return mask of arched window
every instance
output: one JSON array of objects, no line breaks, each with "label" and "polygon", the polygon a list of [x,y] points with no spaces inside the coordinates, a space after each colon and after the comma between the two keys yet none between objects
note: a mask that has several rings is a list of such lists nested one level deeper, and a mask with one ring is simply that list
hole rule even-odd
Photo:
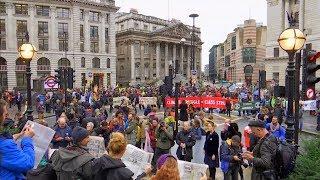
[{"label": "arched window", "polygon": [[109,58],[107,58],[107,68],[110,68],[110,65],[111,63]]},{"label": "arched window", "polygon": [[6,60],[2,57],[0,57],[0,65],[7,65],[7,64]]},{"label": "arched window", "polygon": [[98,58],[93,58],[92,61],[92,68],[100,68],[100,59]]},{"label": "arched window", "polygon": [[50,60],[44,57],[42,57],[38,59],[37,63],[38,67],[40,65],[45,65],[50,66]]},{"label": "arched window", "polygon": [[253,72],[253,67],[250,65],[248,65],[244,67],[244,71],[245,75],[251,75]]},{"label": "arched window", "polygon": [[66,58],[61,58],[58,62],[58,67],[70,67],[71,66],[70,61]]},{"label": "arched window", "polygon": [[81,68],[85,68],[85,58],[83,56],[81,59]]}]

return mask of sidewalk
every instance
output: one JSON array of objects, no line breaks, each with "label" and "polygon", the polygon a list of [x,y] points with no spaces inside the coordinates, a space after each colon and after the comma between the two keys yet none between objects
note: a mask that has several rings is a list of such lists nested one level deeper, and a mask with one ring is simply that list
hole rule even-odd
[{"label": "sidewalk", "polygon": [[311,116],[308,111],[304,112],[303,116],[300,120],[300,123],[301,121],[303,125],[302,126],[302,131],[307,133],[314,134],[320,134],[320,132],[318,131],[316,131],[317,123],[317,117],[315,116]]}]

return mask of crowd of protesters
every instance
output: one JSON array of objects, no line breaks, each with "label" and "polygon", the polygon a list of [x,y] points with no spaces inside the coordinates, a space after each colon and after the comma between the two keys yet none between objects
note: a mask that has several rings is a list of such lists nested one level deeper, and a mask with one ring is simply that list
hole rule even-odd
[{"label": "crowd of protesters", "polygon": [[[177,159],[191,162],[194,155],[200,153],[199,148],[195,154],[192,149],[198,141],[205,137],[203,149],[204,157],[203,162],[209,166],[208,173],[202,179],[216,179],[216,168],[221,168],[224,174],[224,180],[244,178],[243,167],[253,166],[252,179],[266,179],[264,172],[270,172],[267,176],[277,178],[273,164],[276,138],[285,141],[285,127],[283,127],[285,116],[285,100],[273,97],[268,91],[252,91],[245,87],[239,88],[232,92],[225,88],[210,87],[198,88],[186,86],[182,86],[180,90],[180,97],[193,96],[210,96],[226,98],[226,109],[204,109],[195,108],[184,101],[179,107],[179,120],[175,119],[175,112],[173,108],[164,108],[164,99],[167,95],[162,93],[157,87],[93,89],[84,92],[79,89],[74,90],[51,92],[36,95],[36,108],[38,116],[37,122],[44,125],[49,126],[44,117],[44,113],[53,113],[56,117],[56,121],[53,127],[55,134],[51,142],[51,148],[57,149],[50,158],[44,157],[46,163],[38,165],[46,166],[50,164],[51,169],[54,173],[56,179],[62,180],[66,179],[109,179],[118,180],[132,179],[134,173],[127,168],[120,159],[124,154],[127,144],[131,144],[137,147],[154,153],[152,163],[137,179],[180,179]],[[34,159],[34,149],[32,139],[34,133],[31,127],[25,127],[26,119],[21,108],[24,98],[20,92],[14,93],[6,91],[0,101],[0,120],[1,124],[0,145],[0,177],[7,177],[4,179],[24,179],[28,171],[33,167]],[[260,101],[262,105],[259,109],[242,111],[238,111],[238,115],[250,116],[255,117],[256,121],[251,121],[242,133],[239,129],[238,124],[228,119],[224,122],[221,133],[216,132],[217,124],[210,112],[226,113],[229,117],[235,105],[229,99],[236,99],[240,102]],[[89,141],[89,136],[98,136],[103,137],[107,152],[103,157],[95,158],[89,153],[86,147]],[[140,104],[139,97],[157,97],[157,103],[153,105]],[[18,108],[18,112],[14,118],[9,117],[7,109],[15,104]],[[123,100],[120,105],[113,105],[113,97],[125,96],[129,100]],[[14,140],[22,136],[21,148],[20,150]],[[175,156],[171,155],[171,150],[175,143],[178,147]],[[161,108],[164,112],[164,118],[159,118],[157,114]],[[138,110],[144,111],[144,116],[138,116]],[[175,127],[176,122],[182,128],[178,131]]]}]

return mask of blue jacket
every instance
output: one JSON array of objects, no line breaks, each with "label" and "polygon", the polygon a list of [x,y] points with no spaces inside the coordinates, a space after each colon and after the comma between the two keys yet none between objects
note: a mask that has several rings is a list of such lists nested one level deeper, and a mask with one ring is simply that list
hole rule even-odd
[{"label": "blue jacket", "polygon": [[272,133],[275,137],[282,141],[285,141],[286,140],[285,136],[286,132],[285,127],[284,129],[281,125],[280,128],[273,132],[270,131],[270,124],[269,122],[266,126],[266,129]]},{"label": "blue jacket", "polygon": [[25,173],[29,170],[33,168],[35,161],[35,153],[33,144],[33,140],[29,137],[26,137],[22,138],[21,145],[21,150],[18,146],[13,139],[11,135],[7,134],[1,134],[0,137],[0,179],[9,180],[22,180],[26,178],[22,174]]}]

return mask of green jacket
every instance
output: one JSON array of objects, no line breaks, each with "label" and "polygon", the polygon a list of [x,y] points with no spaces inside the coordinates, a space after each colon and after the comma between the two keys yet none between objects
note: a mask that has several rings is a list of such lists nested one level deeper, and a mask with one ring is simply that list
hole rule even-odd
[{"label": "green jacket", "polygon": [[171,127],[169,126],[166,131],[161,130],[160,127],[156,129],[156,137],[157,141],[156,143],[156,147],[164,150],[167,150],[171,148],[171,146],[173,139],[173,131]]},{"label": "green jacket", "polygon": [[124,131],[128,144],[136,145],[136,138],[137,140],[136,136],[137,122],[134,120],[130,120],[132,121],[129,121],[127,129]]}]

